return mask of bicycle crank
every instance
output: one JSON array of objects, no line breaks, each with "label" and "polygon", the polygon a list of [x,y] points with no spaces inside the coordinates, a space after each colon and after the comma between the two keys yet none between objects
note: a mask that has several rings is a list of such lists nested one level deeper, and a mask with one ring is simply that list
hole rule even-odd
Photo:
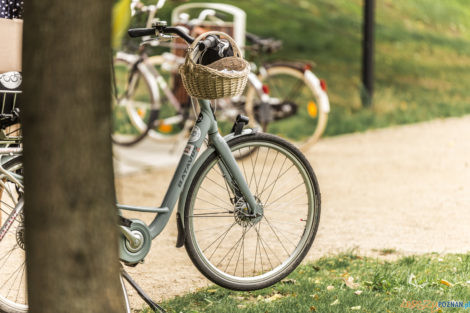
[{"label": "bicycle crank", "polygon": [[130,266],[135,265],[143,260],[150,250],[151,244],[152,239],[148,228],[145,223],[139,220],[135,219],[130,219],[131,223],[129,227],[120,225],[121,234],[119,242],[120,258],[125,264]]}]

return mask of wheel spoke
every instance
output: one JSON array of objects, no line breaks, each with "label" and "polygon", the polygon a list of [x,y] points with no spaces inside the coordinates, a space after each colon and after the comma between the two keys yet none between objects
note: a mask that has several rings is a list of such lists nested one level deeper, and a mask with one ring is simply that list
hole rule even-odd
[{"label": "wheel spoke", "polygon": [[[237,241],[229,250],[222,258],[216,266],[218,267],[221,263],[229,254],[235,247],[237,247],[240,242],[241,242],[242,238],[241,236]],[[250,229],[251,229],[251,226],[248,230],[244,230],[244,234],[245,233]],[[229,262],[230,264],[230,261]]]},{"label": "wheel spoke", "polygon": [[272,226],[265,216],[263,216],[264,220],[266,220],[266,221],[268,225],[271,229],[275,236],[277,238],[285,252],[286,252],[287,255],[291,255],[290,254],[285,247],[283,243],[280,239],[276,232],[274,230]]},{"label": "wheel spoke", "polygon": [[273,168],[276,163],[277,158],[279,154],[279,151],[276,151],[276,155],[273,162],[272,162],[270,170],[263,185],[261,193],[258,195],[261,195],[265,189],[266,188],[266,184],[271,174]]},{"label": "wheel spoke", "polygon": [[20,292],[22,289],[21,287],[23,283],[23,279],[26,267],[24,266],[23,265],[22,273],[20,279],[20,286],[19,284],[15,300],[16,302],[18,301],[18,297],[20,293]]},{"label": "wheel spoke", "polygon": [[[269,155],[270,148],[268,148],[268,152],[267,150],[266,155],[263,165],[261,172],[259,176],[259,178],[257,186],[260,186],[264,171],[267,159]],[[258,194],[258,189],[257,187],[256,194]],[[258,149],[261,150],[261,148]]]},{"label": "wheel spoke", "polygon": [[206,189],[201,186],[201,189],[205,191],[211,195],[215,197],[213,198],[215,198],[220,201],[225,205],[226,205],[225,201],[224,201],[218,196]]},{"label": "wheel spoke", "polygon": [[[9,225],[5,235],[0,242],[0,302],[9,301],[16,304],[22,304],[26,303],[26,271],[25,254],[20,241],[23,241],[21,230],[23,226],[23,216],[22,212],[18,212],[13,220],[10,220],[11,216],[18,208],[18,199],[22,196],[22,192],[19,187],[6,176],[2,176],[0,190],[0,214],[2,214],[3,227]],[[22,165],[20,157],[15,157],[1,165],[7,172],[17,175],[21,175]]]},{"label": "wheel spoke", "polygon": [[[271,202],[273,203],[277,203],[275,202],[287,195],[291,193],[291,192],[299,187],[304,185],[304,182],[301,182],[301,183],[291,189],[280,196],[281,197],[275,198],[277,199]],[[265,201],[267,202],[269,198],[268,196],[268,199]]]},{"label": "wheel spoke", "polygon": [[209,201],[198,197],[197,199],[202,201],[215,207],[215,208],[222,209],[227,210],[225,211],[230,211],[230,209],[225,207],[221,207]]},{"label": "wheel spoke", "polygon": [[224,239],[228,233],[236,224],[236,222],[233,222],[230,227],[223,233],[213,241],[210,245],[206,247],[203,251],[204,252],[209,248],[223,236],[222,240],[220,242],[217,246],[214,252],[217,250],[220,245],[220,244]]}]

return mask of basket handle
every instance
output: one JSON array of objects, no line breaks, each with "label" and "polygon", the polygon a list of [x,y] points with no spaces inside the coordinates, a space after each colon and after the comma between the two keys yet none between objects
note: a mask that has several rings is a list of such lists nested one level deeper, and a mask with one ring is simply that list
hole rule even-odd
[{"label": "basket handle", "polygon": [[234,52],[234,56],[241,58],[242,56],[241,52],[238,46],[232,37],[227,34],[223,32],[217,31],[210,31],[202,34],[197,37],[193,42],[188,49],[188,51],[186,59],[186,63],[187,63],[189,59],[189,64],[194,65],[195,65],[192,54],[195,49],[196,45],[202,40],[208,36],[211,35],[217,35],[222,36],[229,41],[229,42],[232,46],[233,52]]}]

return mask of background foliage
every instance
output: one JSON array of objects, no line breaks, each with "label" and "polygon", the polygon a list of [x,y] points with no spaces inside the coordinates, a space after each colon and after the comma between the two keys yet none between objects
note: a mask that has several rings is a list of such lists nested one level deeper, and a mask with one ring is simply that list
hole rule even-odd
[{"label": "background foliage", "polygon": [[[470,113],[470,92],[466,82],[470,80],[470,7],[467,0],[436,1],[432,0],[377,0],[376,17],[376,53],[375,60],[376,90],[373,109],[362,109],[360,100],[361,80],[362,0],[241,0],[207,1],[230,3],[247,11],[247,30],[263,36],[275,37],[284,40],[284,49],[268,58],[275,59],[300,59],[311,60],[316,63],[315,73],[327,81],[332,108],[326,134],[330,135],[358,131],[390,125],[408,123],[440,117],[456,116]],[[169,21],[172,8],[184,2],[169,0],[158,16]],[[143,22],[136,17],[132,22],[135,26],[143,26]]]}]

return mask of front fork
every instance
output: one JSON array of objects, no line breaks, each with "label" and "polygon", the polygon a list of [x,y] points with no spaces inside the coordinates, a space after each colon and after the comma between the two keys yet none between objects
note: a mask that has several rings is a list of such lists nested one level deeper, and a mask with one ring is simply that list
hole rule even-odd
[{"label": "front fork", "polygon": [[[258,217],[262,215],[263,213],[262,209],[251,192],[249,187],[227,143],[217,131],[215,134],[209,134],[209,137],[216,150],[219,154],[222,162],[219,162],[219,167],[223,174],[224,178],[234,195],[238,198],[243,197],[248,205],[248,216]],[[248,122],[248,118],[238,115],[233,128],[236,132],[240,132]]]},{"label": "front fork", "polygon": [[[160,209],[166,212],[162,214],[158,214],[154,220],[148,227],[134,221],[132,224],[150,241],[160,233],[166,225],[177,200],[180,196],[182,190],[185,185],[200,147],[206,135],[209,134],[209,139],[220,159],[219,165],[227,184],[231,190],[239,199],[243,198],[247,210],[246,215],[252,217],[260,217],[263,213],[262,209],[251,192],[247,183],[227,143],[218,131],[218,126],[210,106],[210,102],[206,100],[198,100],[201,108],[201,113],[196,124],[193,129],[187,145],[178,165]],[[121,231],[127,242],[133,246],[139,246],[142,239],[137,237],[124,226]],[[182,245],[184,228],[181,219],[178,223],[179,234],[177,247]],[[140,254],[140,250],[138,255],[129,258],[134,264],[137,259],[142,259],[147,251]],[[243,124],[238,127],[240,132],[244,125]],[[146,245],[146,250],[150,249],[150,245]],[[236,124],[242,122],[238,118]],[[122,255],[120,259],[127,260]]]}]

